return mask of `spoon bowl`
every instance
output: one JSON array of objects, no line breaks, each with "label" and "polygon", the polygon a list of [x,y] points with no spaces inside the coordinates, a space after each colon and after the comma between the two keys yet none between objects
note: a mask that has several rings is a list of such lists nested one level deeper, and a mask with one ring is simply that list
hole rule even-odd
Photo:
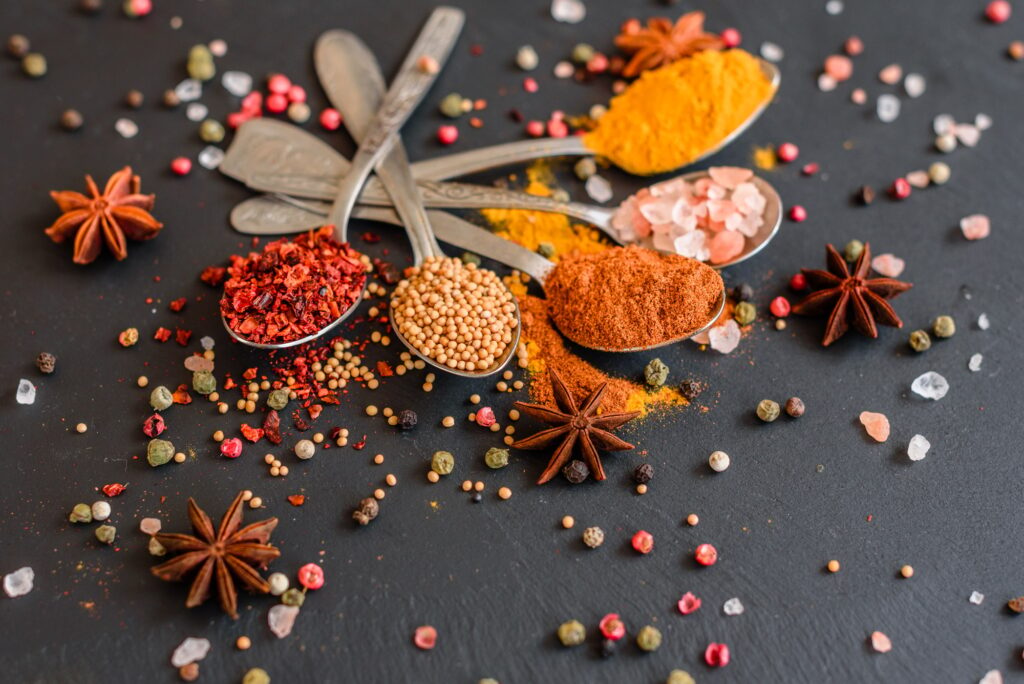
[{"label": "spoon bowl", "polygon": [[235,340],[250,347],[265,350],[284,349],[312,342],[325,335],[349,317],[363,300],[363,290],[350,308],[339,317],[314,333],[291,341],[279,343],[256,343],[232,330],[222,312],[221,319],[224,327],[230,336]]}]

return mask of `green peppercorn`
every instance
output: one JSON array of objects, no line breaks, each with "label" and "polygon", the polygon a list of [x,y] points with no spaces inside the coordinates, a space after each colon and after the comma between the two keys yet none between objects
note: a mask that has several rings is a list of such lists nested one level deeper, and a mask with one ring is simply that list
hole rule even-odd
[{"label": "green peppercorn", "polygon": [[95,529],[95,535],[98,541],[104,544],[112,544],[116,536],[116,527],[111,525],[101,525]]},{"label": "green peppercorn", "polygon": [[206,119],[201,124],[199,128],[199,137],[204,142],[213,144],[221,142],[225,136],[225,130],[223,125],[218,121],[214,119]]},{"label": "green peppercorn", "polygon": [[267,404],[271,409],[279,411],[284,409],[287,405],[289,401],[289,392],[284,389],[277,389],[271,391],[268,395]]},{"label": "green peppercorn", "polygon": [[585,157],[576,162],[573,168],[575,174],[579,179],[584,181],[588,179],[592,176],[597,173],[597,166],[593,157]]},{"label": "green peppercorn", "polygon": [[303,605],[305,598],[305,594],[297,588],[293,587],[285,591],[281,596],[281,602],[286,605],[290,606],[299,607]]},{"label": "green peppercorn", "polygon": [[780,407],[778,403],[769,399],[765,399],[758,403],[756,411],[758,418],[765,422],[771,422],[777,419],[780,414]]},{"label": "green peppercorn", "polygon": [[22,61],[22,69],[25,74],[32,78],[42,78],[47,72],[47,64],[46,59],[41,53],[30,53],[25,55]]},{"label": "green peppercorn", "polygon": [[270,684],[271,679],[268,673],[262,668],[255,667],[248,670],[243,677],[242,684]]},{"label": "green peppercorn", "polygon": [[696,684],[695,680],[689,673],[683,670],[676,669],[676,670],[671,671],[665,684]]},{"label": "green peppercorn", "polygon": [[539,242],[537,248],[537,253],[545,258],[550,259],[556,254],[556,248],[552,243],[546,242]]},{"label": "green peppercorn", "polygon": [[464,114],[463,103],[464,98],[457,93],[453,92],[443,98],[439,106],[440,113],[449,118],[458,118]]},{"label": "green peppercorn", "polygon": [[669,367],[658,358],[654,358],[644,367],[644,376],[646,383],[649,387],[656,388],[662,387],[667,380],[669,373]]},{"label": "green peppercorn", "polygon": [[956,331],[955,321],[951,316],[945,315],[941,315],[935,319],[932,329],[935,336],[939,338],[948,338],[953,336]]},{"label": "green peppercorn", "polygon": [[856,240],[852,240],[847,243],[844,249],[844,257],[849,262],[853,262],[857,261],[863,252],[864,246],[863,242]]},{"label": "green peppercorn", "polygon": [[557,634],[559,639],[563,646],[568,647],[573,647],[578,646],[584,643],[586,638],[586,629],[584,625],[577,620],[570,620],[563,623],[558,627]]},{"label": "green peppercorn", "polygon": [[482,262],[481,258],[477,255],[473,253],[469,252],[464,252],[460,258],[463,263],[468,265],[472,264],[479,267]]},{"label": "green peppercorn", "polygon": [[501,684],[497,679],[487,677],[489,678],[484,678],[479,680],[477,684]]},{"label": "green peppercorn", "polygon": [[753,322],[756,318],[756,307],[748,301],[741,301],[734,307],[733,316],[736,322],[740,325],[747,325]]},{"label": "green peppercorn", "polygon": [[201,370],[193,372],[193,389],[198,393],[205,396],[217,390],[217,380],[210,371]]},{"label": "green peppercorn", "polygon": [[929,334],[924,330],[919,329],[912,332],[909,337],[909,344],[912,349],[917,352],[923,352],[929,349],[932,343]]},{"label": "green peppercorn", "polygon": [[190,77],[200,81],[209,81],[215,76],[216,70],[212,54],[206,45],[201,44],[197,44],[190,49],[187,64],[187,70]]},{"label": "green peppercorn", "polygon": [[551,193],[551,199],[557,202],[561,202],[563,203],[571,201],[571,197],[568,192],[568,191],[563,188],[554,188]]},{"label": "green peppercorn", "polygon": [[74,523],[88,523],[92,522],[92,515],[91,506],[84,503],[79,503],[74,506],[69,516],[69,522]]},{"label": "green peppercorn", "polygon": [[662,640],[662,633],[652,625],[648,625],[641,628],[637,634],[636,641],[639,648],[646,652],[651,652],[655,651],[661,646]]},{"label": "green peppercorn", "polygon": [[454,456],[450,452],[444,451],[437,451],[432,455],[431,469],[440,475],[448,475],[453,471],[455,462]]},{"label": "green peppercorn", "polygon": [[161,439],[152,439],[147,446],[147,461],[151,467],[156,467],[161,466],[169,462],[173,457],[175,452],[173,444],[169,441]]},{"label": "green peppercorn", "polygon": [[585,64],[591,60],[596,53],[595,49],[590,45],[585,43],[580,43],[573,47],[571,55],[571,60],[579,64]]},{"label": "green peppercorn", "polygon": [[487,466],[493,469],[498,469],[506,467],[509,462],[509,450],[496,447],[492,447],[487,450],[484,457],[485,462]]},{"label": "green peppercorn", "polygon": [[158,411],[167,410],[173,403],[173,396],[170,390],[166,387],[161,385],[153,389],[150,396],[150,403],[153,408]]}]

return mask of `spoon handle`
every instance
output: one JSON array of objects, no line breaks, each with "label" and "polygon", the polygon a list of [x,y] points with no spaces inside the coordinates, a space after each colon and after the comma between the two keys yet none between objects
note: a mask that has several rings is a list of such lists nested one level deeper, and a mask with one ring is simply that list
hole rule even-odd
[{"label": "spoon handle", "polygon": [[417,162],[414,166],[417,179],[440,180],[472,174],[536,159],[564,156],[591,156],[595,153],[586,147],[581,136],[574,135],[561,138],[552,138],[518,141],[461,152],[449,154]]},{"label": "spoon handle", "polygon": [[431,60],[438,66],[445,62],[460,33],[465,15],[458,9],[442,7],[434,10],[406,58],[394,82],[384,98],[374,120],[367,128],[348,173],[339,185],[335,201],[328,221],[334,224],[338,239],[345,242],[348,220],[359,193],[371,171],[396,142],[396,134],[422,99],[436,78],[439,69],[421,69],[421,60]]}]

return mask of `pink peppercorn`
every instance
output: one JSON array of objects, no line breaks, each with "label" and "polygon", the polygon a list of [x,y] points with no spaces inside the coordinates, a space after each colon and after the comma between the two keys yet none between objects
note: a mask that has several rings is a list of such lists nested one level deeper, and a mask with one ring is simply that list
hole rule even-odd
[{"label": "pink peppercorn", "polygon": [[609,66],[609,60],[605,55],[598,53],[593,56],[586,64],[586,69],[589,73],[598,74],[605,72]]},{"label": "pink peppercorn", "polygon": [[681,597],[677,604],[677,608],[682,615],[687,615],[696,611],[702,606],[702,600],[690,592],[688,592]]},{"label": "pink peppercorn", "polygon": [[476,422],[483,427],[489,427],[496,422],[496,418],[493,409],[489,407],[483,407],[476,412]]},{"label": "pink peppercorn", "polygon": [[567,136],[569,132],[567,124],[561,119],[552,118],[547,124],[547,133],[550,137],[557,138],[563,138]]},{"label": "pink peppercorn", "polygon": [[599,629],[605,638],[613,641],[617,641],[621,639],[625,636],[626,630],[625,625],[618,614],[611,613],[604,616],[599,623]]},{"label": "pink peppercorn", "polygon": [[741,33],[736,29],[731,27],[725,29],[721,32],[720,37],[726,48],[734,48],[739,46],[742,41]]},{"label": "pink peppercorn", "polygon": [[789,287],[793,290],[798,292],[806,290],[808,287],[808,283],[806,277],[803,273],[796,273],[790,278]]},{"label": "pink peppercorn", "polygon": [[228,458],[237,458],[241,455],[243,446],[241,439],[236,437],[223,440],[220,445],[220,450],[222,455]]},{"label": "pink peppercorn", "polygon": [[457,141],[459,133],[457,127],[450,125],[441,125],[437,131],[437,138],[440,143],[444,145],[450,145]]},{"label": "pink peppercorn", "polygon": [[717,561],[717,550],[712,544],[705,543],[698,546],[695,550],[695,559],[698,564],[705,566],[709,566],[714,565]]},{"label": "pink peppercorn", "polygon": [[151,0],[128,0],[125,6],[125,11],[129,16],[136,17],[142,17],[152,13],[152,4]]},{"label": "pink peppercorn", "polygon": [[640,530],[633,535],[631,543],[635,551],[642,554],[648,554],[653,550],[654,544],[653,536],[648,531]]},{"label": "pink peppercorn", "polygon": [[429,650],[434,648],[437,638],[437,632],[435,628],[431,626],[421,626],[415,629],[414,638],[414,643],[416,647],[422,650]]},{"label": "pink peppercorn", "polygon": [[251,115],[241,111],[229,113],[227,116],[227,123],[230,128],[237,129],[243,123],[252,118]]},{"label": "pink peppercorn", "polygon": [[251,114],[259,112],[262,108],[263,98],[262,94],[257,91],[252,91],[243,98],[241,102],[241,109],[243,112]]},{"label": "pink peppercorn", "polygon": [[545,130],[545,123],[537,120],[530,120],[527,124],[525,128],[527,134],[531,137],[543,137]]},{"label": "pink peppercorn", "polygon": [[282,74],[274,74],[268,77],[267,88],[270,93],[279,94],[287,94],[292,85],[290,79],[286,76]]},{"label": "pink peppercorn", "polygon": [[912,189],[908,181],[904,178],[897,178],[890,187],[890,193],[893,198],[900,200],[908,198],[910,196]]},{"label": "pink peppercorn", "polygon": [[319,122],[322,128],[329,131],[337,130],[342,125],[342,117],[339,111],[333,108],[326,108],[319,114]]},{"label": "pink peppercorn", "polygon": [[1011,4],[1006,0],[994,0],[987,5],[985,12],[986,18],[991,22],[997,24],[1003,23],[1010,18],[1012,11]]},{"label": "pink peppercorn", "polygon": [[842,55],[831,55],[824,61],[824,72],[831,77],[837,82],[842,82],[847,80],[853,75],[853,64],[849,57]]},{"label": "pink peppercorn", "polygon": [[789,209],[788,215],[790,219],[795,222],[802,222],[806,220],[808,216],[806,209],[801,205],[795,205]]},{"label": "pink peppercorn", "polygon": [[851,56],[857,56],[863,53],[864,49],[863,41],[857,36],[851,36],[844,42],[844,51]]},{"label": "pink peppercorn", "polygon": [[302,87],[297,85],[293,85],[288,89],[287,96],[288,100],[293,103],[304,103],[307,98],[306,90]]},{"label": "pink peppercorn", "polygon": [[272,93],[266,99],[266,109],[272,113],[280,113],[285,111],[288,106],[288,101],[286,95],[277,93]]},{"label": "pink peppercorn", "polygon": [[805,176],[812,176],[818,173],[820,169],[820,165],[816,162],[812,162],[804,165],[801,170],[801,173]]},{"label": "pink peppercorn", "polygon": [[531,77],[528,77],[523,80],[523,88],[526,92],[531,93],[535,93],[539,89],[539,85],[535,79]]},{"label": "pink peppercorn", "polygon": [[786,142],[779,145],[776,153],[779,160],[786,163],[796,160],[799,154],[799,148],[793,143]]},{"label": "pink peppercorn", "polygon": [[316,590],[322,587],[325,581],[323,569],[318,565],[314,563],[308,563],[300,568],[298,572],[298,579],[300,584],[307,589]]},{"label": "pink peppercorn", "polygon": [[155,413],[145,420],[143,426],[143,431],[145,435],[152,438],[160,435],[165,429],[165,421],[159,413]]},{"label": "pink peppercorn", "polygon": [[186,157],[177,157],[171,161],[170,167],[173,173],[179,176],[184,176],[190,174],[192,167],[192,163],[190,159]]},{"label": "pink peppercorn", "polygon": [[778,318],[783,318],[789,315],[791,308],[789,301],[784,296],[778,296],[771,301],[769,308],[771,313]]},{"label": "pink peppercorn", "polygon": [[705,651],[704,657],[706,664],[710,667],[723,667],[729,664],[730,660],[730,652],[727,644],[716,643],[712,642],[707,647]]}]

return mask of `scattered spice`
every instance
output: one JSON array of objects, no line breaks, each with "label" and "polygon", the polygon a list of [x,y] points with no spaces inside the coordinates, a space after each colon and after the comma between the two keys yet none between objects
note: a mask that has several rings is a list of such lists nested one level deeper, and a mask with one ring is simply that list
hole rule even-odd
[{"label": "scattered spice", "polygon": [[570,620],[563,623],[558,627],[557,634],[559,640],[564,647],[573,647],[578,646],[584,643],[586,639],[586,629],[584,625],[577,620]]},{"label": "scattered spice", "polygon": [[765,399],[759,402],[756,411],[758,418],[765,422],[773,422],[780,416],[780,408],[777,402],[769,399]]},{"label": "scattered spice", "polygon": [[592,549],[600,547],[604,541],[604,531],[599,527],[594,526],[586,528],[583,532],[582,537],[583,544]]}]

